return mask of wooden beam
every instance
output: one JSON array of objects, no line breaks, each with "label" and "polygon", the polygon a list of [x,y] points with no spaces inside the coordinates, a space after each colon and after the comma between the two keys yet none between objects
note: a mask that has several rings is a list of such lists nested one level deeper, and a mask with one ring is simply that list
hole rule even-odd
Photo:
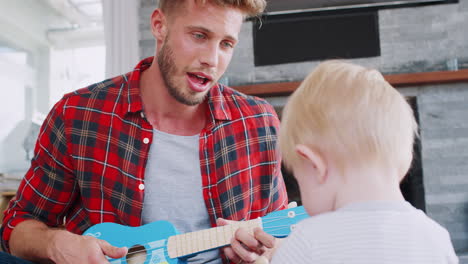
[{"label": "wooden beam", "polygon": [[[426,85],[446,83],[468,82],[468,69],[461,69],[463,70],[451,71],[444,71],[430,72],[414,73],[400,74],[384,75],[385,79],[394,87],[402,87]],[[234,88],[243,93],[262,97],[265,96],[273,96],[288,95],[295,91],[301,82],[281,82],[279,83],[270,83],[236,86]]]},{"label": "wooden beam", "polygon": [[385,79],[391,84],[396,87],[426,85],[446,83],[464,82],[468,82],[468,69],[461,69],[463,70],[451,71],[445,71],[429,72],[415,73],[399,74],[389,75],[385,75]]},{"label": "wooden beam", "polygon": [[241,92],[249,95],[262,96],[282,95],[286,95],[292,93],[299,86],[300,82],[285,82],[281,83],[273,83],[257,84],[240,86],[232,87]]}]

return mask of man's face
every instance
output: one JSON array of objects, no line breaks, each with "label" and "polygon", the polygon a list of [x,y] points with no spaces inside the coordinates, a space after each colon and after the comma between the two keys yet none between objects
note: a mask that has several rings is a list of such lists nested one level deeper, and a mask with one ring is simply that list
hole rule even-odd
[{"label": "man's face", "polygon": [[237,9],[217,6],[209,3],[203,5],[197,4],[192,0],[187,0],[184,7],[179,8],[167,17],[167,33],[157,55],[158,64],[164,81],[171,95],[178,101],[187,105],[196,105],[202,102],[210,90],[224,73],[231,59],[234,47],[238,40],[238,36],[243,20],[243,13]]}]

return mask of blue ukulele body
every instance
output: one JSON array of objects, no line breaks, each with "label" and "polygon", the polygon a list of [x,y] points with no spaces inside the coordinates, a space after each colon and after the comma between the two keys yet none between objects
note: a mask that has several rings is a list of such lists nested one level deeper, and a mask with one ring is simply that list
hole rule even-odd
[{"label": "blue ukulele body", "polygon": [[[176,228],[169,221],[157,221],[138,227],[131,227],[113,223],[103,223],[95,225],[84,232],[84,235],[92,236],[108,242],[112,245],[118,247],[125,247],[129,248],[129,252],[126,257],[119,259],[109,259],[110,263],[115,264],[131,264],[135,263],[142,264],[185,264],[187,256],[170,258],[168,251],[168,244],[169,238],[179,234]],[[294,227],[296,223],[303,219],[308,217],[302,206],[271,213],[261,218],[262,227],[264,231],[276,237],[286,237]],[[220,245],[212,248],[222,247],[226,245]],[[203,251],[193,252],[198,253]]]},{"label": "blue ukulele body", "polygon": [[183,264],[187,263],[184,259],[176,258],[172,259],[168,256],[167,249],[167,239],[171,236],[179,234],[176,228],[168,221],[157,221],[138,227],[132,227],[111,223],[103,223],[93,226],[87,230],[84,234],[85,235],[93,236],[108,242],[112,245],[118,247],[136,248],[137,251],[143,252],[142,257],[138,256],[138,253],[134,253],[135,257],[130,250],[130,254],[123,258],[109,260],[113,264],[126,264],[130,262],[131,258],[138,258],[143,260],[135,263],[148,264]]}]

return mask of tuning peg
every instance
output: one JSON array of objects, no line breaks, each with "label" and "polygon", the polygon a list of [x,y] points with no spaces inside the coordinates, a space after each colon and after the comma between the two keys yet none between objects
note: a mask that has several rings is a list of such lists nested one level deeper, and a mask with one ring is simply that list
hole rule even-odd
[{"label": "tuning peg", "polygon": [[288,209],[294,208],[298,206],[297,203],[298,202],[293,201],[288,204]]}]

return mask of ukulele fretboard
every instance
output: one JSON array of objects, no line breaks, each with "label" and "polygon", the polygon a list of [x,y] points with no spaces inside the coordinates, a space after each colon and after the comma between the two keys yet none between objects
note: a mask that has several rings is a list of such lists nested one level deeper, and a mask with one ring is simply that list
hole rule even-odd
[{"label": "ukulele fretboard", "polygon": [[252,220],[237,222],[224,226],[193,232],[173,236],[169,237],[167,247],[169,257],[173,258],[185,256],[208,250],[229,245],[232,238],[238,228],[242,227],[246,228],[249,232],[253,233],[253,229],[257,227],[262,227],[261,219],[260,218]]}]

